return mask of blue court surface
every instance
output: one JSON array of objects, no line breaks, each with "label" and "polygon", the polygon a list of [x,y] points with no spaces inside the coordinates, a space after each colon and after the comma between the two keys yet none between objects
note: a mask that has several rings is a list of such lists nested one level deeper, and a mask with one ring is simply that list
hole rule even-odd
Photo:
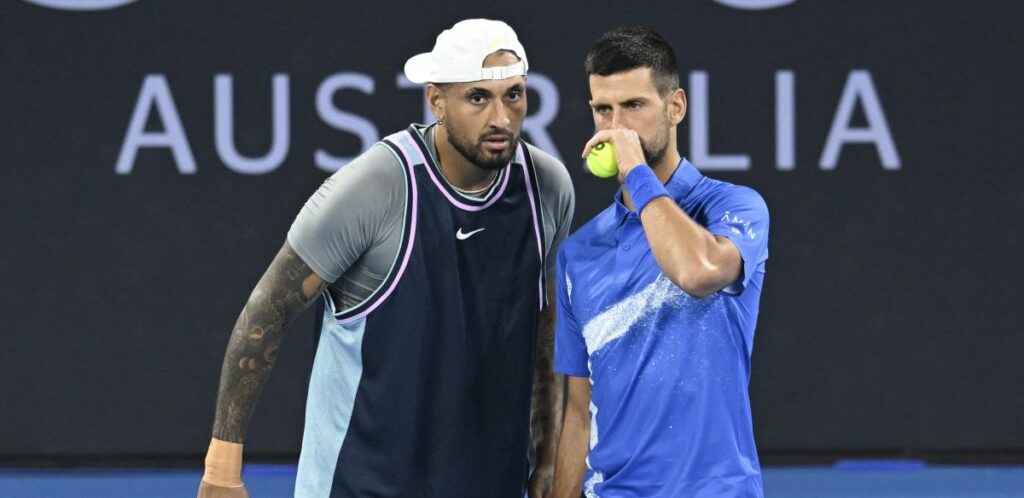
[{"label": "blue court surface", "polygon": [[[767,467],[763,469],[766,497],[771,498],[843,498],[866,497],[905,498],[993,498],[1024,497],[1024,466],[964,466],[880,465],[852,463],[826,467]],[[7,498],[168,498],[193,497],[201,474],[200,470],[132,470],[98,469],[58,470],[0,469],[0,497]],[[295,465],[248,465],[243,476],[252,498],[283,498],[292,496],[295,474]]]}]

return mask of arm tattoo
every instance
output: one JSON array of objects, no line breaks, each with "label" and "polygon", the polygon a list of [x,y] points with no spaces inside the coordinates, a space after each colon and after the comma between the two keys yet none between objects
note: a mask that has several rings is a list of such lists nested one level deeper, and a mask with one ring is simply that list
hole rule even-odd
[{"label": "arm tattoo", "polygon": [[541,313],[539,317],[538,342],[531,414],[531,430],[537,454],[537,466],[552,465],[561,427],[563,407],[564,376],[555,374],[553,368],[554,332],[554,310],[549,308]]},{"label": "arm tattoo", "polygon": [[327,284],[318,278],[286,242],[253,291],[239,317],[229,341],[222,368],[213,432],[215,438],[228,442],[243,443],[254,405],[275,362],[279,346],[289,323],[297,316],[323,291]]}]

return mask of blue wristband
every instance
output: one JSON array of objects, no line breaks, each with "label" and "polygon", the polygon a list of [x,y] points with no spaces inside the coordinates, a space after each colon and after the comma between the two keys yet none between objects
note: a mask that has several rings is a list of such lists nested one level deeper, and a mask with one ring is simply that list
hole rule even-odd
[{"label": "blue wristband", "polygon": [[659,197],[664,196],[668,197],[669,193],[650,167],[645,164],[641,164],[630,171],[625,178],[625,186],[631,197],[634,207],[634,211],[639,215],[646,206],[653,200]]}]

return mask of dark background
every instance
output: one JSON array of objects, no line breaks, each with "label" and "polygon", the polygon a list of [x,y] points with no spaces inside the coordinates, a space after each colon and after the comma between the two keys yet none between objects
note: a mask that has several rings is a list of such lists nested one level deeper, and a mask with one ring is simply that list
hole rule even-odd
[{"label": "dark background", "polygon": [[[318,148],[336,156],[360,153],[359,138],[325,123],[316,110],[317,87],[332,74],[355,71],[375,80],[373,94],[344,89],[333,96],[334,107],[365,117],[384,136],[422,118],[420,92],[399,88],[395,81],[407,57],[430,49],[438,32],[465,17],[491,17],[509,21],[525,43],[535,83],[545,77],[557,86],[558,112],[548,131],[573,177],[577,194],[576,228],[608,204],[616,184],[585,176],[576,157],[593,130],[581,60],[596,37],[619,24],[643,24],[659,30],[675,46],[687,91],[690,71],[705,71],[709,80],[710,149],[713,154],[748,154],[748,171],[706,171],[710,176],[755,187],[766,199],[771,213],[770,254],[756,338],[751,390],[758,444],[763,454],[1024,452],[1024,383],[1020,382],[1024,343],[1020,253],[1024,200],[1021,35],[1022,2],[1013,2],[802,0],[770,11],[742,11],[708,0],[637,2],[363,2],[194,2],[143,0],[112,10],[70,13],[15,0],[0,0],[0,340],[0,458],[9,459],[199,456],[209,438],[222,355],[234,320],[305,199],[328,174],[313,163]],[[313,342],[311,313],[293,329],[255,415],[247,443],[250,457],[297,454]],[[853,70],[869,71],[900,159],[899,169],[885,169],[873,144],[846,144],[833,171],[820,168],[820,158],[847,79]],[[142,148],[127,176],[114,171],[143,82],[150,75],[164,75],[197,165],[196,174],[181,175],[168,148]],[[229,170],[216,151],[214,137],[214,76],[233,76],[235,143],[243,155],[264,156],[271,144],[271,78],[288,74],[291,131],[287,157],[278,169],[258,176]],[[796,165],[788,172],[775,166],[775,72],[792,70],[796,79]],[[679,129],[682,153],[690,156],[689,117]],[[531,91],[531,112],[555,101]],[[868,123],[859,104],[852,125]],[[163,129],[154,109],[148,130]]]}]

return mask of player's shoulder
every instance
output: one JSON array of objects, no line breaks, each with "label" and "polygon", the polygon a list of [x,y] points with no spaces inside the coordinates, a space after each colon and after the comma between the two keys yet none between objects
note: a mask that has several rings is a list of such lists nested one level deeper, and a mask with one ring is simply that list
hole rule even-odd
[{"label": "player's shoulder", "polygon": [[587,221],[567,237],[560,250],[560,254],[564,253],[570,257],[576,256],[590,248],[598,247],[602,244],[593,244],[594,239],[599,239],[606,236],[617,227],[620,220],[615,203],[612,204]]},{"label": "player's shoulder", "polygon": [[391,149],[382,143],[378,142],[327,177],[310,199],[315,205],[324,204],[324,208],[332,212],[339,206],[345,206],[349,209],[356,205],[372,206],[378,204],[388,204],[404,197],[406,188],[405,169]]},{"label": "player's shoulder", "polygon": [[758,191],[751,187],[732,183],[704,176],[700,184],[700,191],[696,194],[703,198],[704,203],[714,204],[742,205],[750,208],[767,212],[767,205],[764,199]]},{"label": "player's shoulder", "polygon": [[523,144],[530,154],[535,164],[539,168],[553,168],[555,167],[564,169],[564,164],[551,154],[536,146],[524,140]]},{"label": "player's shoulder", "polygon": [[398,155],[382,141],[376,143],[338,170],[335,174],[355,173],[361,176],[368,176],[399,177],[403,176],[403,167]]},{"label": "player's shoulder", "polygon": [[572,192],[572,183],[571,178],[564,164],[558,159],[551,154],[531,144],[524,141],[523,143],[529,153],[534,165],[538,180],[544,190],[560,192]]}]

